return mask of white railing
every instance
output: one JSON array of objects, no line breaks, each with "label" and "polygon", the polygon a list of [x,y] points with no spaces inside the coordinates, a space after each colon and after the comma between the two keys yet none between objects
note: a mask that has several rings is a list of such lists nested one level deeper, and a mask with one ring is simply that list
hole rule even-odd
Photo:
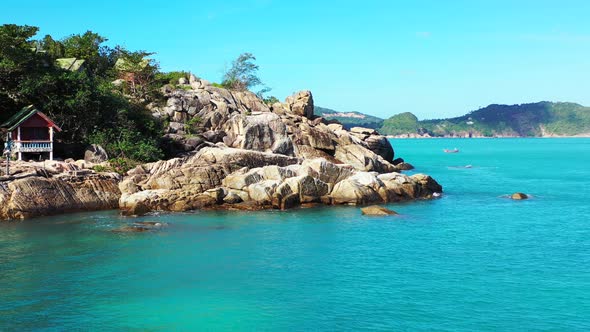
[{"label": "white railing", "polygon": [[52,151],[52,141],[15,141],[14,152],[48,152]]}]

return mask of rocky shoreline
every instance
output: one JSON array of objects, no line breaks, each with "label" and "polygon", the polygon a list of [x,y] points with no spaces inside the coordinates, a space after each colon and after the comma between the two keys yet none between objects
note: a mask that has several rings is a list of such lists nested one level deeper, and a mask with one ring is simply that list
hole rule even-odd
[{"label": "rocky shoreline", "polygon": [[82,169],[74,164],[62,162],[55,162],[45,166],[41,166],[36,163],[28,163],[22,162],[17,164],[17,174],[9,176],[0,176],[0,220],[11,220],[66,213],[70,212],[118,209],[118,201],[121,195],[118,185],[122,177],[115,173],[97,173]]},{"label": "rocky shoreline", "polygon": [[[432,198],[434,193],[440,193],[443,188],[429,176],[418,174],[409,176],[396,172],[381,173],[376,172],[360,171],[349,165],[339,165],[321,158],[300,161],[296,158],[282,157],[268,153],[238,150],[230,148],[205,148],[193,157],[182,159],[174,159],[141,166],[130,172],[132,176],[125,178],[120,185],[121,192],[120,207],[128,215],[139,215],[151,211],[183,211],[196,209],[221,207],[239,209],[288,209],[307,203],[363,205],[363,204],[393,202],[421,198]],[[254,157],[257,167],[248,167]]]},{"label": "rocky shoreline", "polygon": [[443,188],[430,176],[419,174],[408,176],[400,172],[411,167],[400,159],[394,159],[394,151],[386,137],[371,129],[357,127],[347,131],[339,124],[314,115],[313,97],[310,91],[301,91],[287,98],[284,103],[268,105],[248,91],[239,92],[213,87],[209,82],[192,77],[176,86],[166,86],[162,89],[167,99],[166,105],[151,105],[153,116],[167,124],[165,139],[174,158],[138,166],[123,176],[112,173],[97,173],[81,162],[55,163],[50,172],[37,170],[25,177],[0,177],[0,219],[21,219],[35,216],[85,210],[120,209],[127,215],[139,215],[154,211],[183,211],[199,209],[287,209],[311,203],[329,205],[346,204],[359,205],[434,198]]}]

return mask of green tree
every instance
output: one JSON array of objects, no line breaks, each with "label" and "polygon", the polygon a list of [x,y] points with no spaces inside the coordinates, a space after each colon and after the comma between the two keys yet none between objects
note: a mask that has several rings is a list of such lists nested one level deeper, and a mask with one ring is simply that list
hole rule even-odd
[{"label": "green tree", "polygon": [[63,44],[59,41],[54,40],[50,35],[46,35],[43,39],[39,41],[41,49],[45,51],[49,57],[53,60],[65,57],[65,48]]},{"label": "green tree", "polygon": [[242,91],[248,90],[252,87],[263,84],[257,74],[259,68],[260,67],[253,62],[257,59],[250,53],[243,53],[238,58],[233,61],[230,69],[224,74],[222,84],[224,87],[235,90]]},{"label": "green tree", "polygon": [[89,77],[86,72],[72,72],[55,68],[26,79],[20,84],[20,92],[27,96],[27,104],[33,104],[40,108],[65,130],[61,134],[62,139],[71,142],[84,142],[88,134],[93,130],[93,126],[102,124],[102,120],[112,109],[107,101],[111,97],[112,93],[100,89],[96,82]]},{"label": "green tree", "polygon": [[268,105],[272,105],[280,101],[277,97],[273,96],[271,96],[263,98],[263,101]]},{"label": "green tree", "polygon": [[77,34],[71,35],[63,40],[61,43],[63,46],[63,57],[74,58],[85,60],[85,65],[89,73],[94,76],[108,76],[109,70],[114,66],[115,56],[115,50],[102,44],[109,40],[108,39],[98,34],[91,31],[88,31],[83,34]]},{"label": "green tree", "polygon": [[38,31],[38,27],[26,26],[20,26],[12,24],[0,25],[0,100],[4,100],[3,105],[9,100],[17,102],[22,100],[23,96],[17,88],[24,78],[39,71],[42,66],[42,61],[35,51],[31,39]]},{"label": "green tree", "polygon": [[[66,143],[85,143],[101,141],[114,157],[119,157],[125,160],[152,161],[163,156],[159,143],[162,132],[161,124],[154,119],[144,103],[153,95],[158,82],[153,79],[159,73],[156,61],[146,59],[151,53],[142,51],[132,52],[120,49],[114,50],[102,45],[107,39],[90,31],[80,35],[72,35],[59,42],[48,35],[40,40],[33,40],[38,28],[29,26],[3,25],[0,28],[0,120],[5,120],[26,105],[33,104],[53,119],[64,130],[55,136],[57,140]],[[123,66],[127,73],[133,74],[134,98],[130,98],[116,90],[112,82],[116,76],[115,61],[119,57],[124,58]],[[65,70],[55,64],[55,59],[61,57],[73,57],[86,60],[87,65],[80,71]]]},{"label": "green tree", "polygon": [[119,55],[116,65],[116,69],[118,70],[120,77],[126,81],[126,93],[138,99],[150,100],[156,98],[158,94],[157,79],[157,75],[159,71],[159,66],[157,61],[147,58],[155,53],[145,52],[147,51],[137,51],[133,52],[120,48],[117,51]]}]

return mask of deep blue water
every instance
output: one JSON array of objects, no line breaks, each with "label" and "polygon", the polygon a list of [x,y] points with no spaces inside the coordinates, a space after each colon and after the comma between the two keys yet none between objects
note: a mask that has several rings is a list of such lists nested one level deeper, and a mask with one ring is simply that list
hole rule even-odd
[{"label": "deep blue water", "polygon": [[[387,205],[402,214],[398,217],[363,217],[357,207],[337,207],[257,212],[202,212],[148,216],[135,219],[119,217],[117,212],[87,213],[36,219],[12,223],[0,223],[0,330],[227,330],[328,331],[339,330],[480,331],[590,331],[590,139],[433,139],[392,141],[397,154],[416,166],[415,172],[429,173],[444,186],[445,193],[442,199]],[[135,234],[112,233],[113,229],[137,220],[167,222],[170,226],[159,232]],[[529,201],[512,201],[502,196],[518,191],[534,195]],[[445,154],[441,149],[458,147],[461,153]]]}]

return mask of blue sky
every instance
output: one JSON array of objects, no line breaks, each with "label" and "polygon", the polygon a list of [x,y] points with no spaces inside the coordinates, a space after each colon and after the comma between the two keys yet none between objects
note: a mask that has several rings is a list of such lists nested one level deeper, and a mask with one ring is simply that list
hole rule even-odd
[{"label": "blue sky", "polygon": [[514,104],[541,101],[571,101],[590,106],[590,25],[588,21],[590,1],[492,0],[316,1],[243,0],[207,1],[190,0],[148,1],[65,1],[61,0],[43,1],[21,0],[3,2],[0,14],[0,22],[33,25],[41,28],[39,36],[50,34],[56,38],[91,30],[109,38],[109,45],[121,44],[129,49],[155,52],[162,70],[187,70],[211,81],[219,81],[225,67],[242,52],[250,52],[256,55],[260,78],[272,89],[271,94],[283,99],[293,92],[304,89],[312,90],[317,105],[343,111],[359,111],[383,117],[410,110],[420,118],[440,118],[460,115],[492,103]]}]

